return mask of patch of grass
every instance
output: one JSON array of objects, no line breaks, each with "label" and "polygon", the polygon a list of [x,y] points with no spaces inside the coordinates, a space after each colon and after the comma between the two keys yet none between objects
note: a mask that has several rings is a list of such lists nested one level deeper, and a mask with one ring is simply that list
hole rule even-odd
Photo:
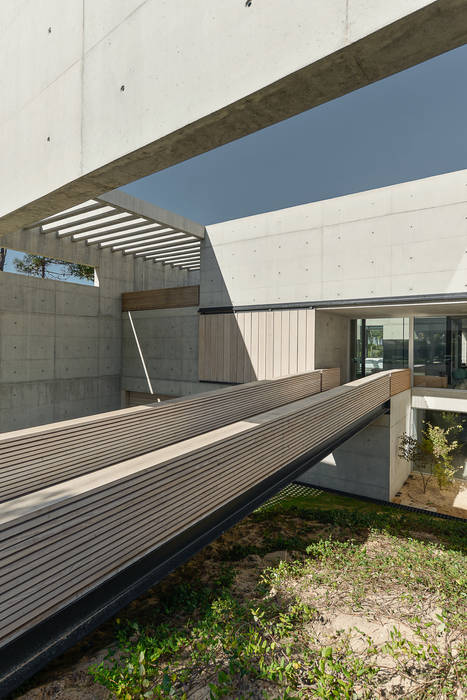
[{"label": "patch of grass", "polygon": [[[290,498],[256,512],[204,551],[151,593],[140,614],[132,606],[116,622],[115,643],[106,660],[91,669],[94,679],[120,698],[186,698],[198,690],[211,698],[420,698],[457,698],[467,691],[467,652],[465,640],[466,610],[465,524],[395,510],[324,493],[324,498]],[[293,558],[266,569],[260,558],[275,550],[287,550]]]}]

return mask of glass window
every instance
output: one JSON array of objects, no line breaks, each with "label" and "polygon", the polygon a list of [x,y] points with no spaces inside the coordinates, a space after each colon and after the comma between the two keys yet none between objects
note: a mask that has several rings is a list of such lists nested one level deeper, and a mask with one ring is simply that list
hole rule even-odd
[{"label": "glass window", "polygon": [[467,317],[434,317],[430,318],[414,318],[414,385],[436,388],[450,388],[467,389]]},{"label": "glass window", "polygon": [[358,378],[372,374],[383,370],[403,368],[408,366],[408,336],[409,326],[407,318],[381,318],[379,319],[358,319],[354,321],[353,363],[353,377]]}]

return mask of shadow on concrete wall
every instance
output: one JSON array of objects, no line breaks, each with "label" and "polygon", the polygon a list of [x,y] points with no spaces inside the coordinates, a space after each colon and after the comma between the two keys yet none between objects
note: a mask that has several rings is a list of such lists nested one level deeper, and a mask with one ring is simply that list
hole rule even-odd
[{"label": "shadow on concrete wall", "polygon": [[208,381],[234,383],[242,383],[257,380],[257,372],[251,359],[249,347],[252,338],[257,331],[256,322],[244,315],[236,316],[232,313],[233,302],[207,231],[201,249],[200,304],[201,312],[199,322],[199,375],[201,380]]}]

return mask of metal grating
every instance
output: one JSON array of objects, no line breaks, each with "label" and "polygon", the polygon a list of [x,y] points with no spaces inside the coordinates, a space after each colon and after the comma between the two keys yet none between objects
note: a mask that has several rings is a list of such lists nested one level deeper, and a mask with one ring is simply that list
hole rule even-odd
[{"label": "metal grating", "polygon": [[89,200],[60,212],[37,222],[29,228],[38,228],[43,235],[55,235],[58,239],[68,238],[74,242],[82,242],[90,246],[94,245],[101,249],[108,249],[113,253],[119,253],[150,261],[188,270],[197,270],[200,266],[200,245],[205,231],[200,225],[144,202],[129,209],[124,205],[128,202],[138,204],[138,200],[119,192]]}]

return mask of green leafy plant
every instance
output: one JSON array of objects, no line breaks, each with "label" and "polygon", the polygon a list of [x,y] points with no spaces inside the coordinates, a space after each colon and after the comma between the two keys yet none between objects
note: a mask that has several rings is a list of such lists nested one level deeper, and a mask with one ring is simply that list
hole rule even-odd
[{"label": "green leafy plant", "polygon": [[443,427],[426,422],[420,438],[416,438],[405,433],[400,437],[399,450],[399,457],[412,464],[414,470],[420,473],[422,479],[423,491],[426,492],[427,485],[433,477],[437,480],[439,488],[441,489],[452,483],[456,469],[453,465],[453,455],[459,448],[459,442],[451,437],[463,428],[459,425],[451,425],[447,427]]}]

